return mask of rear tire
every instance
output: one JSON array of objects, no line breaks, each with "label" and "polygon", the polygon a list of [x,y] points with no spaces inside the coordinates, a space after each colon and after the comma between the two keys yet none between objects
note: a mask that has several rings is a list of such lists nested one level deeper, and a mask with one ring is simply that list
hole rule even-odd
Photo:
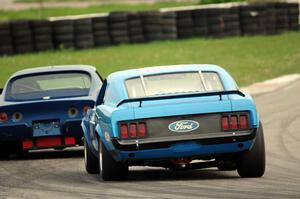
[{"label": "rear tire", "polygon": [[0,151],[0,160],[4,160],[9,158],[10,153],[5,151]]},{"label": "rear tire", "polygon": [[98,143],[99,147],[98,152],[99,150],[99,167],[100,175],[104,181],[121,180],[126,180],[128,177],[128,166],[119,162],[115,161],[101,141],[99,137],[99,141]]},{"label": "rear tire", "polygon": [[217,166],[218,170],[221,171],[233,171],[237,169],[236,163],[232,161],[226,160],[222,160],[224,161],[220,161]]},{"label": "rear tire", "polygon": [[253,146],[250,150],[243,153],[237,163],[237,168],[238,174],[242,177],[261,177],[264,175],[265,169],[265,151],[264,138],[262,125],[260,122],[260,126],[257,132],[256,138],[254,142]]},{"label": "rear tire", "polygon": [[85,140],[84,143],[84,159],[86,171],[90,174],[95,174],[99,173],[99,162],[97,157],[93,154]]}]

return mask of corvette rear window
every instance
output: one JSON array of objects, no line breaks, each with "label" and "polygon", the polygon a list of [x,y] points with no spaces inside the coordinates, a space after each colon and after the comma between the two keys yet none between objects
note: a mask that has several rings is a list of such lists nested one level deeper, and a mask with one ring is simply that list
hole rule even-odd
[{"label": "corvette rear window", "polygon": [[77,72],[69,72],[67,73],[52,73],[37,75],[27,76],[15,79],[11,82],[7,92],[6,98],[9,100],[28,100],[47,99],[68,97],[83,96],[88,96],[91,85],[91,80],[89,75],[85,73]]},{"label": "corvette rear window", "polygon": [[218,74],[214,72],[182,72],[180,73],[175,73],[163,74],[147,76],[142,76],[126,80],[125,83],[129,98],[134,98],[152,96],[173,94],[184,93],[207,92],[214,91],[223,91],[224,89],[221,81]]}]

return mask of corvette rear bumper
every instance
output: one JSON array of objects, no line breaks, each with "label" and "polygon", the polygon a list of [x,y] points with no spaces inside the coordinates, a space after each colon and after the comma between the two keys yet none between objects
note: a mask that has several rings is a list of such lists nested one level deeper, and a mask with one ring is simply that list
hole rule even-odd
[{"label": "corvette rear bumper", "polygon": [[[31,139],[36,138],[33,136],[33,132],[32,127],[26,124],[15,124],[17,125],[12,125],[0,126],[0,141],[16,141],[26,139]],[[81,120],[74,120],[72,121],[68,121],[64,123],[60,126],[60,134],[59,136],[63,137],[67,137],[71,136],[76,137],[81,137],[83,136],[83,132],[81,126]],[[50,134],[46,136],[54,136]]]}]

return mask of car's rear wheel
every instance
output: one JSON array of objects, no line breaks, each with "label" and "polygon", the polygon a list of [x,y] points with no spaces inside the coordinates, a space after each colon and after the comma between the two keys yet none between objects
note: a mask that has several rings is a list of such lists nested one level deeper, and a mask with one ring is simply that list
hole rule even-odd
[{"label": "car's rear wheel", "polygon": [[126,180],[128,176],[128,166],[124,164],[121,163],[123,162],[118,162],[113,159],[113,158],[109,153],[104,145],[99,138],[99,143],[98,141],[99,149],[98,147],[99,155],[99,167],[100,175],[104,181],[121,180]]},{"label": "car's rear wheel", "polygon": [[219,164],[217,166],[218,170],[223,171],[232,171],[237,169],[236,163],[233,161],[228,160],[224,160],[217,163]]},{"label": "car's rear wheel", "polygon": [[0,159],[6,159],[10,157],[11,155],[14,156],[22,155],[26,155],[25,151],[23,151],[22,146],[20,141],[10,141],[6,142],[1,142],[0,145]]},{"label": "car's rear wheel", "polygon": [[260,124],[260,126],[257,132],[256,138],[252,147],[251,150],[244,152],[239,159],[237,163],[237,168],[238,174],[242,177],[262,177],[265,171],[265,151],[264,138],[262,124]]},{"label": "car's rear wheel", "polygon": [[93,154],[86,141],[85,139],[84,144],[84,159],[86,171],[91,174],[94,174],[99,173],[99,162],[97,157]]},{"label": "car's rear wheel", "polygon": [[9,153],[5,151],[0,151],[0,159],[7,159],[8,158],[10,153]]}]

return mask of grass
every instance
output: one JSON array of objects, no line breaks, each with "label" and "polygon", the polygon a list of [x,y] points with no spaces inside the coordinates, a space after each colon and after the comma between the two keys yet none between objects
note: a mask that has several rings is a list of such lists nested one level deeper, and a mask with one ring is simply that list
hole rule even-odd
[{"label": "grass", "polygon": [[162,2],[151,4],[147,4],[143,3],[139,4],[106,4],[93,6],[85,8],[43,8],[40,13],[40,9],[30,9],[14,11],[15,10],[0,10],[0,20],[5,21],[3,20],[26,19],[33,19],[46,18],[58,16],[77,15],[83,14],[100,13],[105,13],[115,11],[134,11],[153,10],[157,10],[161,8],[174,7],[191,5],[195,5],[190,2],[173,2]]},{"label": "grass", "polygon": [[[85,8],[44,8],[40,9],[34,8],[35,9],[17,10],[0,10],[0,20],[3,21],[7,20],[24,19],[41,19],[52,17],[72,15],[88,14],[95,13],[105,13],[115,11],[136,11],[153,10],[157,10],[163,8],[194,5],[202,4],[219,3],[239,1],[246,1],[244,0],[200,0],[197,2],[192,2],[186,1],[178,2],[169,0],[171,1],[158,2],[151,4],[147,3],[131,4],[112,4],[114,3],[99,5],[92,6]],[[18,0],[16,2],[38,2],[41,0]],[[59,0],[43,0],[43,2],[54,2]],[[65,2],[78,1],[80,0],[61,0],[61,1]]]},{"label": "grass", "polygon": [[68,50],[38,53],[13,56],[0,58],[1,67],[0,80],[0,87],[2,87],[9,76],[16,71],[21,69],[40,66],[66,64],[87,64],[96,66],[98,70],[104,77],[113,72],[126,69],[157,65],[200,63],[216,64],[223,67],[229,71],[237,81],[240,86],[244,86],[259,81],[291,73],[300,73],[300,32],[290,32],[281,35],[267,36],[243,37],[239,37],[220,39],[203,39],[199,38],[184,40],[155,42],[147,44],[125,45],[91,49],[87,50]]}]

